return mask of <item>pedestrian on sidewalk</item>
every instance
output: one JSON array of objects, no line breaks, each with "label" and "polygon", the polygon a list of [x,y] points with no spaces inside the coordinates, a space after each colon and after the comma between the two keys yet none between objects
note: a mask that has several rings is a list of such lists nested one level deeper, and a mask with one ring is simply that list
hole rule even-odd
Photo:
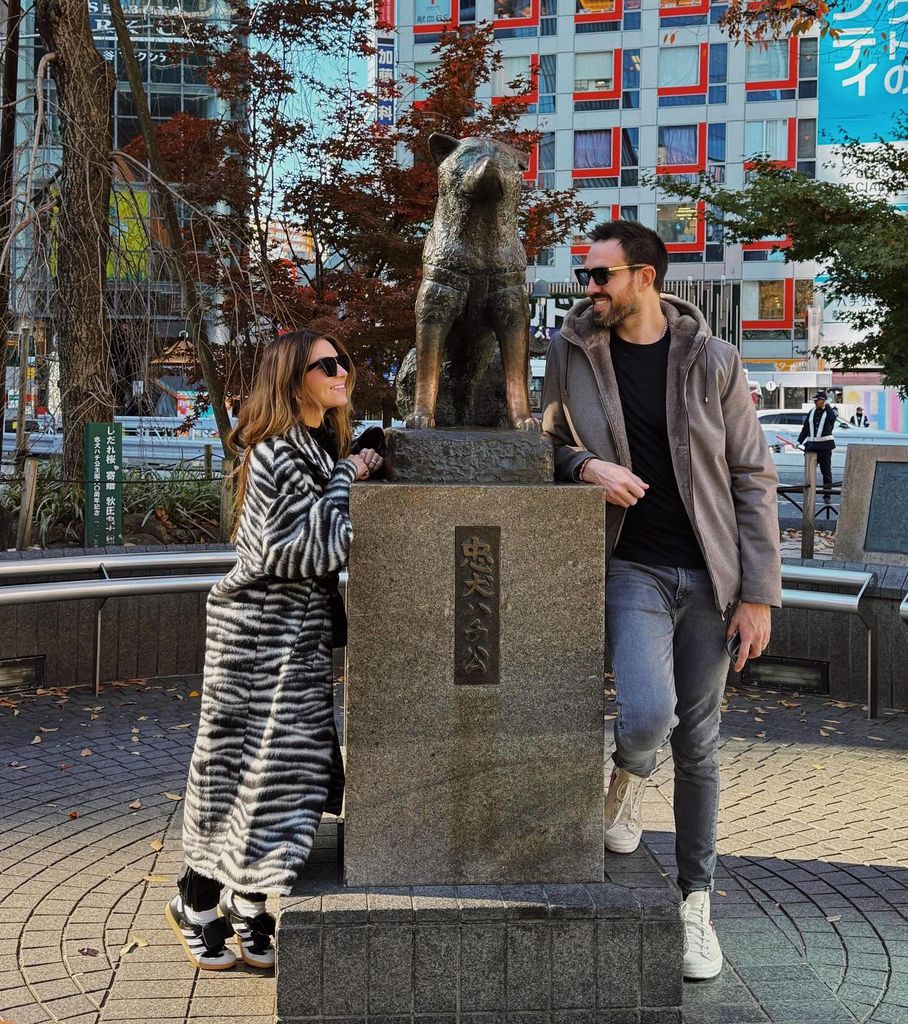
[{"label": "pedestrian on sidewalk", "polygon": [[355,377],[348,354],[335,337],[298,330],[279,337],[266,348],[249,398],[243,402],[230,444],[240,455],[237,492],[236,564],[212,590],[208,600],[206,650],[200,722],[186,788],[183,831],[184,868],[164,913],[195,967],[217,970],[234,966],[238,959],[225,943],[234,935],[241,958],[252,967],[268,968],[274,965],[274,918],[266,912],[266,893],[288,894],[310,851],[323,811],[340,812],[344,776],[333,713],[332,647],[334,631],[346,626],[337,591],[337,574],[346,565],[351,538],[349,500],[351,484],[380,470],[383,459],[371,448],[351,455],[350,397]]},{"label": "pedestrian on sidewalk", "polygon": [[824,504],[831,505],[832,478],[831,457],[835,444],[833,433],[837,417],[837,411],[827,404],[827,392],[821,389],[813,397],[815,408],[807,413],[797,442],[803,445],[804,451],[816,451],[818,467],[822,476]]},{"label": "pedestrian on sidewalk", "polygon": [[660,292],[669,261],[665,245],[656,233],[634,222],[612,221],[594,227],[584,268],[574,271],[588,296],[575,304],[548,351],[543,402],[544,428],[554,441],[556,479],[599,485],[606,500],[606,630],[617,687],[616,751],[606,805],[606,849],[612,853],[630,853],[640,845],[644,783],[655,767],[658,748],[670,739],[675,768],[674,805],[677,865],[685,933],[683,970],[686,978],[712,978],[721,971],[722,955],[710,918],[719,794],[718,745],[721,703],[729,662],[726,645],[733,643],[735,671],[762,653],[770,637],[770,607],[781,604],[779,533],[776,505],[777,477],[736,349],[712,335],[701,313],[687,302]]},{"label": "pedestrian on sidewalk", "polygon": [[855,413],[849,418],[849,423],[853,426],[865,428],[870,428],[870,422],[862,407],[858,406]]}]

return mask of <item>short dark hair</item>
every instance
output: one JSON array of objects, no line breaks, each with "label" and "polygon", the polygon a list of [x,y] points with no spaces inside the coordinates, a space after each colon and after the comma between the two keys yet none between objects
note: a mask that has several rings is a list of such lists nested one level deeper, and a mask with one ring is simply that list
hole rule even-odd
[{"label": "short dark hair", "polygon": [[615,220],[602,222],[593,227],[589,234],[590,242],[617,240],[621,245],[630,264],[637,263],[651,265],[655,270],[654,286],[657,292],[661,291],[668,268],[668,254],[665,244],[656,232],[635,221]]}]

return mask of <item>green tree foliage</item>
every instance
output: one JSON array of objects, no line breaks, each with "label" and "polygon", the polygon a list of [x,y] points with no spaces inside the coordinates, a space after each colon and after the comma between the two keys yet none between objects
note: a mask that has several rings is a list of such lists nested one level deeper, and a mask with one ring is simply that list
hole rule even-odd
[{"label": "green tree foliage", "polygon": [[762,159],[756,162],[752,176],[742,190],[724,189],[702,175],[695,185],[660,176],[658,187],[671,195],[705,201],[709,220],[723,222],[727,238],[733,242],[753,242],[769,237],[791,237],[791,247],[783,250],[786,262],[819,260],[825,272],[824,296],[827,302],[842,301],[840,317],[852,326],[857,340],[847,345],[821,346],[817,353],[845,369],[881,365],[886,384],[898,387],[902,396],[908,399],[908,218],[894,203],[908,192],[908,115],[900,118],[892,141],[867,145],[848,138],[835,149],[845,178],[866,183],[860,192],[849,184],[816,181]]}]

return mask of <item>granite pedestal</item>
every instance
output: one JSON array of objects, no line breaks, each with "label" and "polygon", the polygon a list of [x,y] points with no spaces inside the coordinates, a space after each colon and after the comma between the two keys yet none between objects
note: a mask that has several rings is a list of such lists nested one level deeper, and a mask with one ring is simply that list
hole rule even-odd
[{"label": "granite pedestal", "polygon": [[333,819],[323,822],[313,855],[292,896],[282,899],[277,938],[277,1020],[310,1024],[616,1024],[681,1024],[682,928],[677,909],[680,897],[642,847],[636,854],[607,857],[604,882],[573,885],[393,887],[345,887],[341,882],[337,842],[340,823]]},{"label": "granite pedestal", "polygon": [[[603,875],[604,504],[598,489],[567,486],[419,486],[374,484],[354,487],[350,506],[355,535],[349,565],[346,730],[345,878],[348,884],[369,886],[601,882]],[[482,554],[483,538],[495,535],[497,547]]]}]

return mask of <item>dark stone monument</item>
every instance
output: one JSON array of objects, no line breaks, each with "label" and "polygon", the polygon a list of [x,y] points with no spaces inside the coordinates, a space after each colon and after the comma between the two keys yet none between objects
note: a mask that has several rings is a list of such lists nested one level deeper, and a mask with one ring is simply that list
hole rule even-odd
[{"label": "dark stone monument", "polygon": [[496,140],[435,137],[430,144],[439,169],[439,201],[424,251],[424,276],[418,299],[416,359],[400,373],[401,404],[409,429],[387,431],[389,482],[354,486],[350,508],[354,529],[347,594],[349,622],[345,706],[347,788],[343,823],[325,819],[318,849],[291,898],[283,901],[277,932],[279,1020],[345,1024],[609,1024],[680,1021],[682,932],[677,895],[644,851],[626,857],[604,856],[604,501],[598,488],[553,485],[552,445],[531,415],[528,394],[529,309],[524,280],[526,259],[515,226],[524,157]]},{"label": "dark stone monument", "polygon": [[842,491],[842,503],[836,530],[834,558],[857,562],[908,566],[908,445],[869,445],[851,443],[848,447]]}]

